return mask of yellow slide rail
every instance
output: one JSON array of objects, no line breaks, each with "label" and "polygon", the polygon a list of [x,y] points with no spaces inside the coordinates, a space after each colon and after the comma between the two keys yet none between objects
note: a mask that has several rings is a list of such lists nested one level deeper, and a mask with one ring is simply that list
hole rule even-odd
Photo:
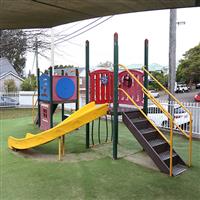
[{"label": "yellow slide rail", "polygon": [[172,94],[157,80],[149,71],[144,68],[146,67],[142,67],[143,70],[158,84],[172,99],[183,109],[188,113],[190,117],[189,128],[189,135],[176,123],[174,121],[175,126],[179,129],[184,136],[189,139],[189,158],[188,165],[191,166],[192,162],[192,112],[187,109],[176,97]]},{"label": "yellow slide rail", "polygon": [[173,156],[172,158],[173,152],[173,125],[174,127],[173,118],[172,116],[162,105],[143,85],[136,77],[134,74],[132,74],[130,70],[125,66],[121,64],[119,64],[119,67],[121,67],[125,69],[129,74],[140,86],[143,90],[143,91],[152,102],[166,115],[169,120],[170,124],[170,139],[168,140],[160,130],[155,126],[155,125],[142,110],[134,101],[123,89],[119,88],[119,90],[123,91],[124,93],[139,110],[143,115],[153,126],[156,130],[159,130],[158,132],[169,145],[170,147],[170,176],[172,176],[173,170]]}]

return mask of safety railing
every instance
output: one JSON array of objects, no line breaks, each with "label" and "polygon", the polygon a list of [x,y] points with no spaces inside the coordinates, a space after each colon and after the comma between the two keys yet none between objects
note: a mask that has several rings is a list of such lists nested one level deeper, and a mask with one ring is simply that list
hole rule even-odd
[{"label": "safety railing", "polygon": [[159,85],[175,102],[177,104],[184,110],[185,110],[185,112],[189,114],[190,119],[189,124],[189,136],[186,132],[186,131],[181,128],[180,125],[178,125],[174,120],[174,124],[178,129],[185,137],[189,139],[189,158],[188,165],[191,166],[192,160],[191,161],[192,157],[192,112],[189,111],[179,100],[164,87],[150,72],[143,67],[142,69]]},{"label": "safety railing", "polygon": [[32,97],[32,121],[34,125],[35,119],[35,109],[38,99],[35,101],[34,100],[36,96],[37,92],[36,94],[37,90],[37,88],[34,92],[33,96]]},{"label": "safety railing", "polygon": [[124,90],[120,88],[118,89],[124,92],[124,93],[139,110],[144,116],[153,126],[163,138],[169,145],[170,147],[170,176],[172,176],[173,168],[173,125],[174,127],[173,118],[172,116],[162,105],[143,85],[136,77],[135,75],[131,73],[129,69],[125,66],[121,64],[119,64],[119,67],[121,67],[125,69],[129,74],[137,83],[142,89],[143,91],[152,102],[165,114],[168,119],[170,123],[170,139],[168,140],[164,135],[156,126],[142,110],[133,100]]}]

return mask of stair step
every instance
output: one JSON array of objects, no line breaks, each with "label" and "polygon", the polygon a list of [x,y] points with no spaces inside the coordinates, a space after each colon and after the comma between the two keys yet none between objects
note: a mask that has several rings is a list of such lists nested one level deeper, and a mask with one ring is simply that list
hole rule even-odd
[{"label": "stair step", "polygon": [[136,118],[130,120],[134,123],[138,123],[147,121],[147,119],[140,117],[142,118]]},{"label": "stair step", "polygon": [[182,173],[187,170],[187,167],[183,165],[179,164],[178,164],[174,166],[173,167],[173,176],[176,176]]},{"label": "stair step", "polygon": [[[162,160],[166,160],[170,158],[170,151],[166,151],[164,152],[159,154],[159,155]],[[175,157],[177,155],[174,151],[172,154],[172,157]]]},{"label": "stair step", "polygon": [[140,131],[142,134],[146,134],[155,132],[157,131],[153,128],[148,128],[144,129],[140,130]]},{"label": "stair step", "polygon": [[153,147],[161,145],[166,143],[167,142],[161,139],[157,139],[149,141],[150,145]]}]

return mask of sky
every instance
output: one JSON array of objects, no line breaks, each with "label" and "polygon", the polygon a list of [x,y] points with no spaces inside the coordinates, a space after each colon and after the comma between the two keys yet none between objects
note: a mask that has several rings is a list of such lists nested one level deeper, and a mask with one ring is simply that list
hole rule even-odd
[{"label": "sky", "polygon": [[[79,67],[85,67],[85,41],[90,40],[90,65],[94,66],[107,61],[113,62],[113,36],[115,32],[118,32],[119,38],[119,63],[126,65],[137,64],[143,64],[144,60],[144,40],[149,39],[149,63],[157,63],[164,66],[168,66],[169,44],[169,10],[163,10],[159,11],[153,11],[143,12],[115,15],[111,18],[98,26],[68,41],[55,45],[54,58],[54,65],[73,65]],[[193,8],[177,9],[177,22],[183,21],[186,23],[182,25],[177,25],[177,40],[176,59],[178,65],[178,62],[186,51],[200,43],[200,7],[198,8]],[[91,19],[54,27],[53,30],[55,36],[54,40],[56,41],[59,34],[60,36],[69,34],[75,31],[93,21],[95,19]],[[41,70],[44,70],[51,66],[51,51],[44,51],[43,53],[49,59],[39,56],[39,66]],[[34,54],[27,53],[26,73],[30,70],[34,74],[36,70],[35,68]],[[48,28],[48,33],[51,33]],[[101,21],[107,18],[107,17],[101,20]]]}]

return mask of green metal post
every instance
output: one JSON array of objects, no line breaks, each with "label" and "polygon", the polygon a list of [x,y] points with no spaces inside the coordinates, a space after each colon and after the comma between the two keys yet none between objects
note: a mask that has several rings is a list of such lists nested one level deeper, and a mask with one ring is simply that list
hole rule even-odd
[{"label": "green metal post", "polygon": [[[86,44],[86,104],[90,103],[89,102],[89,42],[87,39]],[[89,124],[90,123],[86,124],[86,148],[89,148]]]},{"label": "green metal post", "polygon": [[50,126],[52,129],[53,125],[53,96],[52,89],[53,85],[52,87],[53,82],[52,67],[49,67],[50,82]]},{"label": "green metal post", "polygon": [[[147,71],[148,69],[148,39],[145,39],[144,55],[144,66]],[[144,94],[144,111],[146,115],[148,112],[148,98],[146,94]],[[145,71],[144,73],[144,86],[147,90],[148,88],[148,75]]]},{"label": "green metal post", "polygon": [[117,154],[118,136],[118,35],[116,32],[114,35],[114,83],[113,92],[114,96],[113,103],[113,117],[114,115],[113,124],[113,159],[117,159]]},{"label": "green metal post", "polygon": [[[62,118],[61,118],[63,122],[64,118],[64,103],[62,103],[61,106],[61,112]],[[61,73],[62,77],[64,74],[64,70],[62,70]]]},{"label": "green metal post", "polygon": [[76,68],[76,72],[77,86],[77,94],[76,107],[76,112],[79,108],[79,102],[80,94],[79,96],[80,92],[79,81],[79,72],[78,68]]},{"label": "green metal post", "polygon": [[40,80],[39,82],[40,74],[40,70],[41,69],[37,68],[37,79],[38,93],[38,127],[40,127],[40,119],[41,121],[40,112]]}]

